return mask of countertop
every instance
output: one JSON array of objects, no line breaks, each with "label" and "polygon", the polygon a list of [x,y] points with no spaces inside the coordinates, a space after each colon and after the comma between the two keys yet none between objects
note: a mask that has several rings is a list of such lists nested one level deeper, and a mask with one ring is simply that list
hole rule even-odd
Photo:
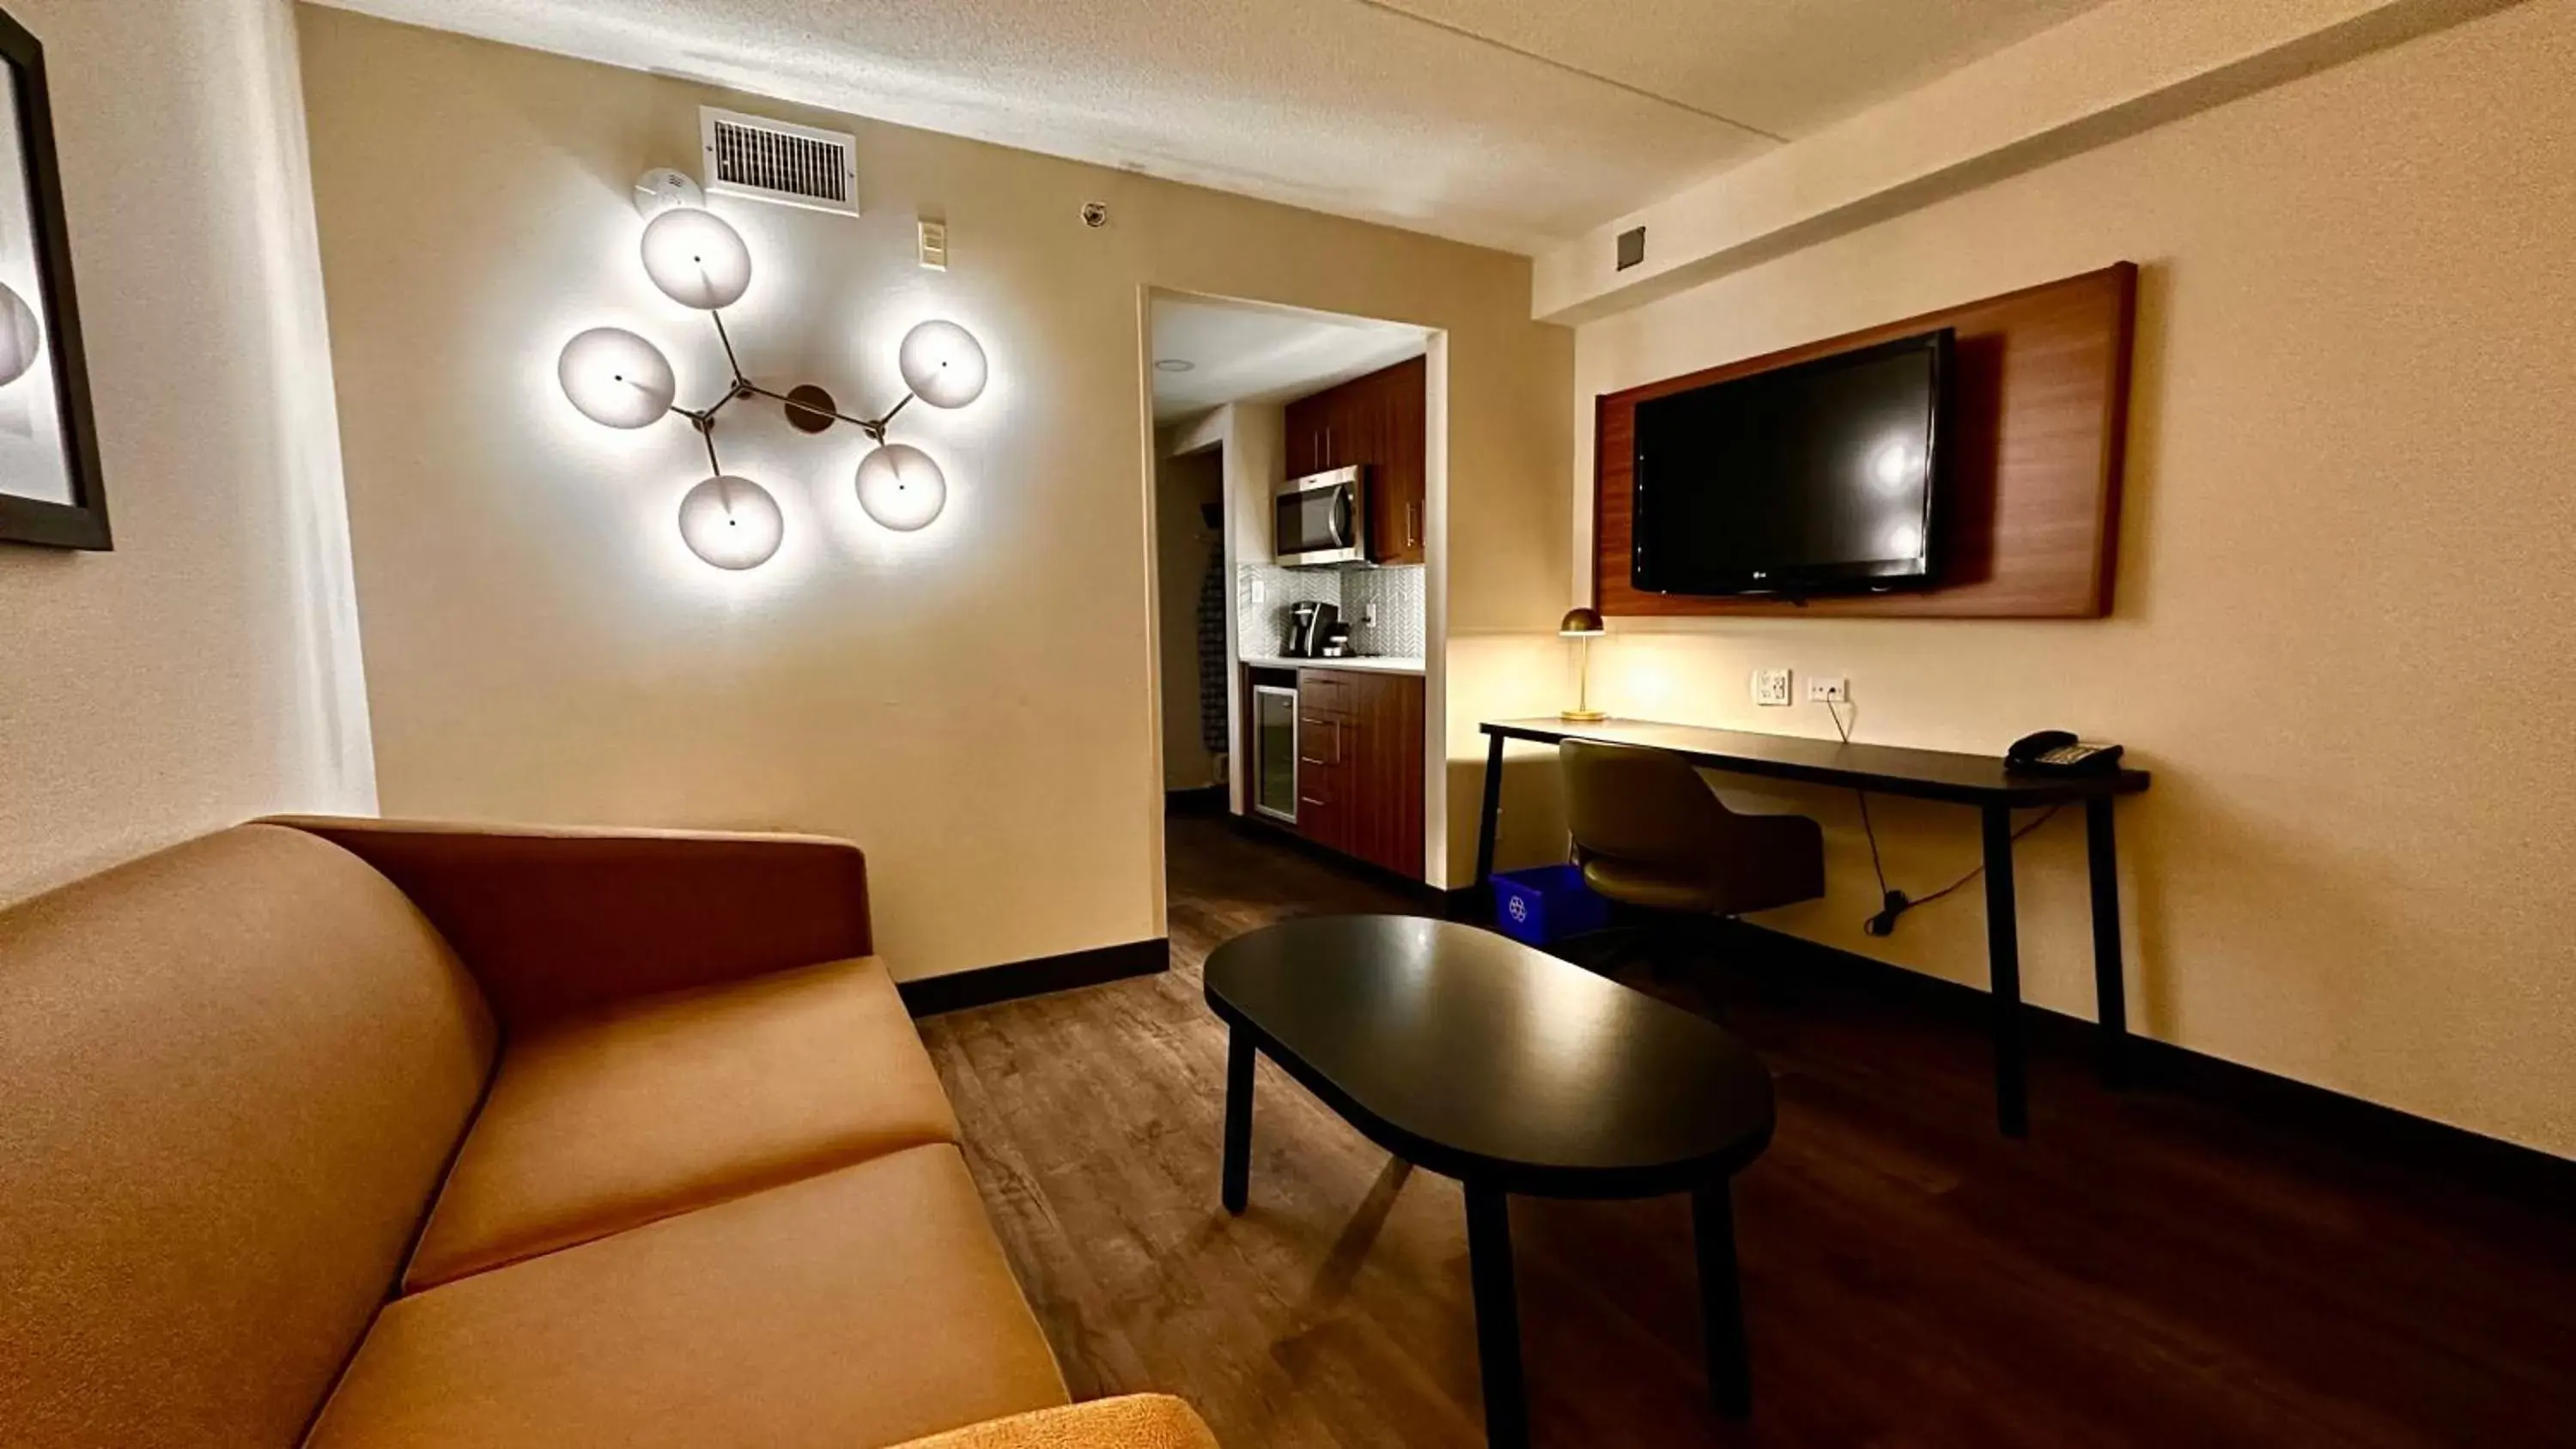
[{"label": "countertop", "polygon": [[1419,657],[1379,656],[1355,656],[1336,658],[1293,659],[1271,655],[1243,656],[1241,664],[1259,668],[1345,670],[1420,675],[1426,672],[1425,661]]}]

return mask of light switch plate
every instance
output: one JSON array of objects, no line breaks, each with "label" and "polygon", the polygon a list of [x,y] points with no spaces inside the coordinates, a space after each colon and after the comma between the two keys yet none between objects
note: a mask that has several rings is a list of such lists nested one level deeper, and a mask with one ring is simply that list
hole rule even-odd
[{"label": "light switch plate", "polygon": [[1807,698],[1810,703],[1848,703],[1850,698],[1847,676],[1810,676],[1807,685]]},{"label": "light switch plate", "polygon": [[1792,703],[1792,670],[1785,668],[1755,670],[1751,677],[1751,692],[1753,701],[1757,706],[1774,707],[1786,707]]}]

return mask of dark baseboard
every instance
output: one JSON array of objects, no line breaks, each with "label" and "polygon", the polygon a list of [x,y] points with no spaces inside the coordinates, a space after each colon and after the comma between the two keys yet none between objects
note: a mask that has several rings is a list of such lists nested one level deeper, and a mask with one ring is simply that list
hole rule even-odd
[{"label": "dark baseboard", "polygon": [[1153,939],[982,968],[898,983],[898,991],[907,1009],[915,1018],[1164,972],[1170,965],[1168,938]]},{"label": "dark baseboard", "polygon": [[[2479,1183],[2518,1198],[2576,1210],[2576,1162],[2159,1040],[2131,1035],[2126,1057],[2134,1087],[2216,1104],[2233,1114],[2339,1145],[2407,1172],[2438,1174]],[[1932,976],[1746,922],[1722,923],[1748,965],[1788,970],[1908,1002],[1909,1007],[1987,1028],[1990,997],[1983,989]],[[2024,1006],[2028,1037],[2035,1051],[2090,1062],[2097,1048],[2100,1028],[2092,1021],[2036,1006]]]},{"label": "dark baseboard", "polygon": [[1221,816],[1230,812],[1229,790],[1224,784],[1191,789],[1166,790],[1166,813],[1173,816],[1203,818]]}]

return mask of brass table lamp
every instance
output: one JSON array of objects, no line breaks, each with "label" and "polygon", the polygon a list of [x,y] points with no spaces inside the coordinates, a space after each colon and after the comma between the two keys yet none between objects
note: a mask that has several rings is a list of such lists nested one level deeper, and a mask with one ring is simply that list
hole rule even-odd
[{"label": "brass table lamp", "polygon": [[1578,703],[1576,708],[1560,711],[1560,719],[1570,722],[1598,722],[1608,719],[1606,712],[1588,707],[1588,657],[1590,641],[1606,631],[1602,616],[1592,607],[1577,607],[1566,614],[1560,624],[1560,636],[1576,640],[1578,651]]}]

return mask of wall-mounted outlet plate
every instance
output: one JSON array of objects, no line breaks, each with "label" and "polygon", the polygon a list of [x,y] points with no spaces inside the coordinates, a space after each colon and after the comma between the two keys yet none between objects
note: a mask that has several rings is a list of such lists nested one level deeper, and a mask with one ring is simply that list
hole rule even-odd
[{"label": "wall-mounted outlet plate", "polygon": [[1758,706],[1773,707],[1786,707],[1792,703],[1792,670],[1785,668],[1755,670],[1751,677],[1751,693],[1753,702]]},{"label": "wall-mounted outlet plate", "polygon": [[1810,703],[1848,703],[1850,699],[1848,678],[1840,676],[1810,676],[1807,685],[1807,698]]}]

